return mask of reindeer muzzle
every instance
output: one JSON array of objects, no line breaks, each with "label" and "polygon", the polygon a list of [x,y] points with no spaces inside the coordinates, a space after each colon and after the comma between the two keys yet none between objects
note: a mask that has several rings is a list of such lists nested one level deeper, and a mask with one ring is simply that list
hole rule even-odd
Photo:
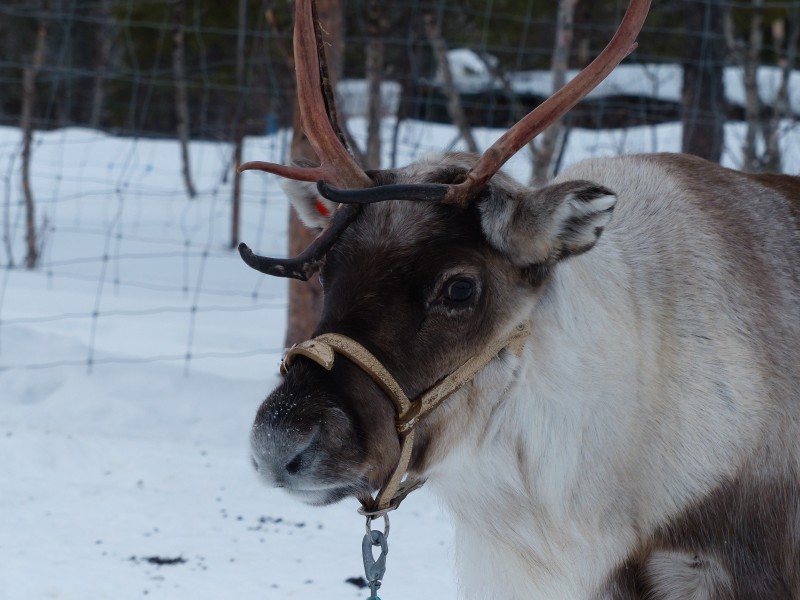
[{"label": "reindeer muzzle", "polygon": [[400,443],[400,457],[391,477],[374,498],[369,496],[358,499],[362,504],[361,514],[372,517],[377,517],[397,508],[402,500],[412,491],[424,484],[424,479],[406,476],[412,453],[416,426],[419,420],[470,381],[506,347],[521,357],[525,341],[531,330],[531,321],[523,321],[508,336],[488,346],[480,353],[470,358],[461,366],[413,400],[408,398],[396,380],[374,355],[358,342],[342,334],[327,333],[297,344],[287,351],[280,368],[282,375],[286,375],[296,356],[305,356],[329,371],[333,368],[336,353],[342,354],[368,375],[392,401],[396,414],[396,426]]}]

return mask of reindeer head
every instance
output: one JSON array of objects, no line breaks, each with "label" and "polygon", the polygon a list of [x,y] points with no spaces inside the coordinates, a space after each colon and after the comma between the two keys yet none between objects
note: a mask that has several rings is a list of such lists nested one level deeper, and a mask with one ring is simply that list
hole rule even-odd
[{"label": "reindeer head", "polygon": [[[519,122],[481,156],[453,153],[424,160],[401,169],[364,173],[350,157],[328,121],[319,82],[321,52],[315,38],[311,0],[298,0],[295,36],[299,98],[305,130],[322,163],[314,168],[257,163],[243,165],[287,176],[286,191],[306,223],[323,231],[297,259],[273,259],[255,256],[244,244],[239,249],[247,264],[267,274],[305,279],[319,269],[325,295],[322,319],[314,335],[320,341],[291,352],[283,382],[260,407],[252,431],[253,461],[265,480],[312,504],[325,504],[353,494],[369,505],[370,493],[392,481],[394,488],[407,469],[422,475],[434,469],[471,413],[488,410],[510,380],[519,360],[509,348],[518,342],[517,327],[528,318],[559,261],[593,248],[610,218],[616,201],[613,192],[588,181],[571,181],[531,191],[498,170],[512,155],[601,81],[629,52],[649,7],[649,0],[633,0],[613,41],[579,76]],[[314,209],[321,195],[333,210],[327,218]],[[341,335],[355,351],[332,343]]]}]

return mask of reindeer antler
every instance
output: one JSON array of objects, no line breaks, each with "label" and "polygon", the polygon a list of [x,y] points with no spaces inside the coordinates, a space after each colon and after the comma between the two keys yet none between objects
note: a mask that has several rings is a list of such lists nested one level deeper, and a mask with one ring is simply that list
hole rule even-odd
[{"label": "reindeer antler", "polygon": [[[239,171],[259,170],[302,181],[329,181],[346,188],[357,189],[370,186],[374,183],[352,157],[330,122],[335,116],[335,107],[332,93],[327,100],[323,93],[326,84],[327,68],[324,49],[318,30],[314,0],[296,0],[294,39],[294,49],[297,93],[303,129],[320,161],[319,167],[298,167],[258,161],[249,162],[239,166]],[[319,269],[326,253],[344,229],[351,223],[358,213],[358,207],[345,207],[339,209],[323,230],[301,254],[292,259],[278,259],[255,255],[244,243],[239,244],[239,252],[243,260],[251,267],[265,274],[306,280]]]},{"label": "reindeer antler", "polygon": [[362,188],[372,186],[372,181],[352,157],[333,129],[327,112],[335,113],[332,97],[328,107],[323,96],[321,74],[323,69],[327,71],[323,44],[319,38],[315,24],[316,20],[315,3],[311,0],[296,0],[294,36],[294,50],[297,93],[303,129],[321,163],[319,167],[301,168],[260,161],[247,162],[239,167],[239,171],[259,170],[302,181],[329,181],[346,188]]},{"label": "reindeer antler", "polygon": [[[352,157],[332,127],[328,113],[335,111],[331,97],[327,106],[322,92],[321,71],[325,64],[324,50],[315,27],[315,12],[312,0],[296,0],[294,51],[296,62],[297,90],[303,128],[320,160],[320,167],[303,168],[264,162],[250,162],[240,166],[240,171],[255,169],[302,181],[317,181],[320,194],[324,197],[340,203],[358,205],[389,200],[440,201],[464,208],[471,203],[503,164],[544,129],[567,112],[602,81],[636,46],[636,40],[649,10],[651,0],[631,0],[619,27],[606,48],[572,80],[514,125],[480,156],[460,184],[422,184],[373,186],[373,182]],[[358,206],[348,206],[346,210],[340,208],[323,231],[301,255],[294,259],[273,259],[254,255],[246,245],[240,244],[240,253],[249,266],[267,274],[306,280],[321,264],[328,249],[358,214]]]},{"label": "reindeer antler", "polygon": [[328,186],[318,185],[321,195],[338,202],[363,204],[379,201],[371,198],[406,200],[439,201],[465,208],[488,183],[492,176],[517,152],[547,127],[566,113],[594,88],[627,56],[636,48],[636,40],[649,10],[651,0],[631,0],[620,25],[612,39],[600,54],[572,80],[520,120],[483,153],[466,175],[465,180],[458,184],[420,184],[381,186],[367,190],[336,190]]}]

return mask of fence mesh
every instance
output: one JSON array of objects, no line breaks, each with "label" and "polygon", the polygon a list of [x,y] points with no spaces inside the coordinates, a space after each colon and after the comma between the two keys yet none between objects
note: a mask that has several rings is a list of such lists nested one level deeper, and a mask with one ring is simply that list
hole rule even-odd
[{"label": "fence mesh", "polygon": [[[198,0],[24,0],[0,4],[0,202],[2,234],[0,289],[0,369],[42,369],[73,365],[90,369],[106,363],[181,362],[187,367],[252,373],[281,353],[286,282],[262,278],[240,266],[231,245],[234,142],[244,134],[244,160],[288,161],[294,87],[286,53],[290,43],[290,6],[265,1],[209,3]],[[784,172],[800,172],[800,73],[784,69],[795,62],[798,3],[765,1],[761,9],[748,2],[657,2],[640,39],[640,47],[603,91],[590,97],[570,115],[561,167],[591,155],[681,150],[684,68],[700,61],[684,56],[688,44],[723,45],[722,53],[700,65],[721,74],[725,91],[723,165],[745,167],[748,134],[757,130],[756,151],[766,152],[772,127]],[[381,125],[383,166],[402,165],[429,151],[462,148],[464,142],[450,123],[446,97],[419,16],[428,13],[436,19],[451,53],[457,90],[480,147],[485,149],[514,118],[514,101],[532,108],[547,94],[556,5],[552,0],[452,1],[387,3],[381,35],[385,50],[386,113]],[[241,237],[264,254],[285,254],[287,206],[281,190],[270,177],[248,176],[243,179]],[[363,79],[367,43],[366,1],[344,4],[344,40],[341,100],[351,134],[363,149],[367,134]],[[606,43],[627,3],[616,1],[578,2],[570,66],[581,67]],[[44,31],[44,60],[35,75],[30,119],[32,130],[29,187],[34,199],[39,263],[35,269],[23,269],[27,231],[23,173],[25,79],[32,74],[40,31]],[[185,84],[187,93],[190,171],[198,192],[191,198],[183,179],[176,108],[176,38],[183,35]],[[696,5],[725,12],[727,27],[691,29],[686,13]],[[530,174],[530,158],[522,152],[508,167],[525,182]],[[755,111],[748,104],[748,68],[759,86]],[[32,331],[49,333],[44,347],[24,342]],[[776,111],[785,78],[787,107]],[[718,119],[720,114],[700,114],[701,119]]]}]

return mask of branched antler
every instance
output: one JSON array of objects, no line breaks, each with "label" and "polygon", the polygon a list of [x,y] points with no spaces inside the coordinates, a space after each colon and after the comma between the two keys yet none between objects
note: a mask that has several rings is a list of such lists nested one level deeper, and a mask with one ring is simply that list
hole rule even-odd
[{"label": "branched antler", "polygon": [[287,166],[268,162],[254,161],[243,164],[238,170],[261,170],[292,179],[303,181],[325,180],[347,188],[362,188],[372,186],[372,181],[352,157],[345,146],[344,139],[340,139],[332,124],[336,118],[323,44],[317,31],[315,6],[313,0],[297,0],[294,35],[294,50],[298,100],[303,129],[320,161],[320,166],[312,168]]},{"label": "branched antler", "polygon": [[296,167],[264,162],[250,162],[241,166],[240,170],[257,169],[300,181],[317,181],[320,195],[336,202],[352,205],[339,209],[323,231],[305,251],[295,259],[274,259],[256,256],[245,244],[240,244],[240,253],[247,264],[263,273],[306,280],[320,266],[327,251],[358,213],[359,205],[390,200],[439,201],[464,208],[474,201],[500,167],[544,129],[567,112],[602,81],[636,46],[636,39],[650,7],[650,0],[631,0],[619,28],[605,49],[577,76],[519,121],[482,154],[459,184],[422,184],[373,186],[373,182],[347,151],[343,136],[337,135],[332,93],[330,89],[321,37],[315,25],[316,18],[313,0],[296,0],[294,50],[298,98],[304,130],[321,163],[318,167]]}]

